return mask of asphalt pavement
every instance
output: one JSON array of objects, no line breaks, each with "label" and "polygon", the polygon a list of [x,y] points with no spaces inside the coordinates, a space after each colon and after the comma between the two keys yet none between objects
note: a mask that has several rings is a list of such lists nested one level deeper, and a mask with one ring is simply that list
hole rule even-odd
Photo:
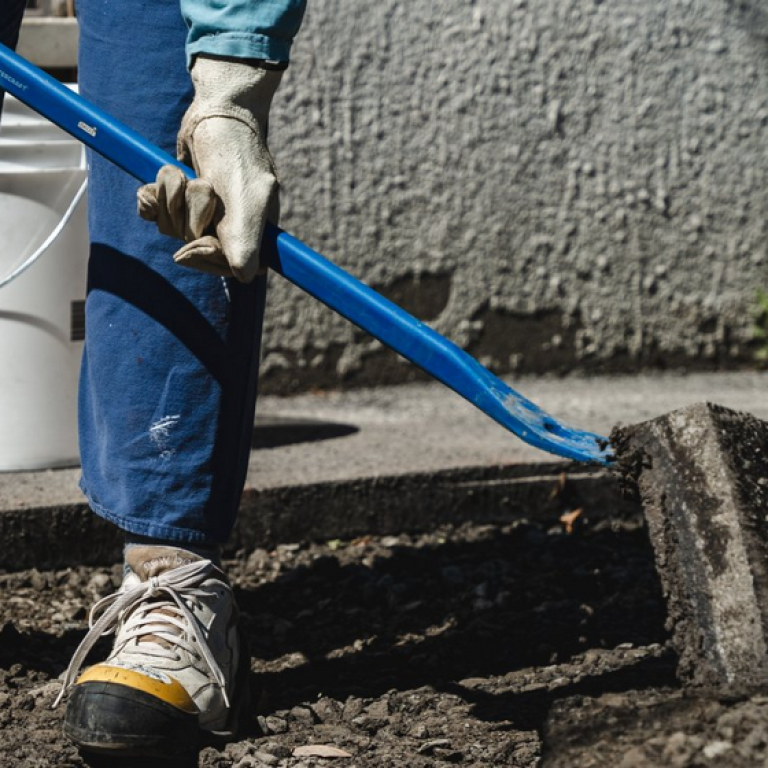
[{"label": "asphalt pavement", "polygon": [[[316,506],[319,516],[326,515],[325,524],[313,519],[312,535],[331,535],[334,526],[360,512],[355,530],[384,526],[391,530],[398,522],[389,512],[376,520],[364,511],[385,487],[396,500],[399,478],[403,479],[402,493],[429,495],[440,477],[464,484],[492,477],[484,468],[494,467],[494,479],[534,487],[538,478],[562,472],[563,460],[528,446],[457,395],[436,383],[338,392],[319,392],[286,398],[270,396],[260,399],[241,518],[249,541],[266,535],[278,540],[302,534],[301,518],[275,532],[280,519]],[[506,379],[510,385],[559,419],[571,425],[607,436],[615,425],[634,424],[698,402],[709,401],[768,419],[768,372],[624,375],[620,376]],[[68,548],[85,535],[95,537],[83,496],[78,489],[79,468],[0,473],[0,532],[6,544],[0,567],[11,568],[32,561],[41,546],[51,551],[50,563],[66,563]],[[445,494],[433,503],[445,507],[451,497]],[[266,515],[271,522],[250,522]],[[422,528],[436,518],[422,518]],[[571,466],[570,473],[580,473],[583,468]],[[70,557],[82,557],[78,546]],[[412,498],[412,506],[419,507],[419,498]]]}]

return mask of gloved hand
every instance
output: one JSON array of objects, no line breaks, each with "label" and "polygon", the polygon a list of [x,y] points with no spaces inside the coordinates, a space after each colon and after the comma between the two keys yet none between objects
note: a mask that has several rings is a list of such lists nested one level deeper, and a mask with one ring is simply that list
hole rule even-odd
[{"label": "gloved hand", "polygon": [[[196,96],[183,119],[177,142],[178,159],[194,168],[199,178],[189,182],[179,169],[170,165],[161,168],[156,182],[138,189],[138,210],[142,218],[156,222],[161,233],[185,240],[187,244],[173,255],[176,263],[218,275],[233,276],[242,282],[248,282],[265,269],[259,262],[260,244],[266,220],[276,223],[279,214],[278,183],[273,161],[265,142],[266,125],[272,98],[281,80],[282,72],[269,70],[245,61],[226,60],[197,56],[191,71]],[[216,234],[204,234],[212,224]]]}]

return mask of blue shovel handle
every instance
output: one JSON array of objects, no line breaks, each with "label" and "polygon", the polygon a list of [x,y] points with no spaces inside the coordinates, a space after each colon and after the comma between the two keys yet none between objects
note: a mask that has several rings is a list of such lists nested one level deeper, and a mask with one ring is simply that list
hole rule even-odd
[{"label": "blue shovel handle", "polygon": [[[264,257],[272,269],[448,386],[527,443],[564,458],[606,465],[614,460],[606,438],[562,424],[511,388],[460,348],[278,227],[268,224],[263,241]],[[159,169],[168,163],[178,166],[190,177],[194,177],[193,171],[49,76],[4,46],[0,44],[0,87],[142,182],[153,182]]]}]

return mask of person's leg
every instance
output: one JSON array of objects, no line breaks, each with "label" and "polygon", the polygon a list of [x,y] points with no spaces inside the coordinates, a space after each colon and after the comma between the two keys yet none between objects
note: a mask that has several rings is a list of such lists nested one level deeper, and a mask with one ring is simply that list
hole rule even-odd
[{"label": "person's leg", "polygon": [[0,43],[10,48],[15,49],[18,38],[19,30],[26,3],[26,0],[4,0],[2,8],[0,8]]},{"label": "person's leg", "polygon": [[[248,657],[239,650],[233,594],[216,563],[216,546],[230,535],[247,467],[255,402],[259,344],[267,278],[246,285],[176,266],[171,256],[180,244],[157,233],[155,226],[136,217],[136,181],[102,159],[91,154],[89,191],[91,248],[86,315],[86,340],[80,387],[80,430],[83,489],[94,511],[127,532],[125,584],[72,659],[71,674],[76,674],[93,642],[107,628],[116,632],[115,646],[107,662],[88,669],[71,690],[64,729],[82,747],[113,752],[168,755],[194,746],[197,730],[231,733],[237,718],[237,703],[248,688],[237,675],[248,672]],[[80,80],[82,95],[172,153],[181,118],[192,97],[184,50],[186,31],[176,0],[78,0],[81,41]]]},{"label": "person's leg", "polygon": [[[19,31],[26,3],[26,0],[3,0],[3,4],[0,7],[0,43],[14,50],[18,40]],[[0,118],[2,115],[2,111],[4,91],[0,86]],[[0,78],[0,85],[3,83]]]},{"label": "person's leg", "polygon": [[[100,157],[90,156],[90,229],[92,244],[86,312],[86,339],[80,398],[82,486],[95,512],[131,533],[186,543],[211,544],[225,541],[231,529],[245,478],[255,403],[258,356],[266,278],[245,285],[177,266],[171,256],[180,243],[157,233],[155,226],[137,218],[135,194],[139,183]],[[176,0],[80,0],[81,44],[80,79],[83,95],[170,152],[175,152],[176,131],[192,94],[184,53],[186,30]]]}]

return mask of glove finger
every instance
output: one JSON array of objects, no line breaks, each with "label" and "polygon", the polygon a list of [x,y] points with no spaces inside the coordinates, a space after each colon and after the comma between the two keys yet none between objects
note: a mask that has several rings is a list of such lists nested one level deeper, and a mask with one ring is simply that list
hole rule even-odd
[{"label": "glove finger", "polygon": [[159,205],[157,184],[153,184],[142,185],[137,191],[137,210],[140,217],[147,221],[153,222],[157,221]]},{"label": "glove finger", "polygon": [[173,258],[176,264],[219,276],[232,277],[232,271],[222,250],[220,242],[213,236],[206,236],[188,244],[175,253]]},{"label": "glove finger", "polygon": [[187,184],[187,178],[177,166],[167,165],[161,168],[157,175],[158,198],[158,206],[157,225],[161,233],[181,239],[184,239],[186,231],[186,205],[185,192]]},{"label": "glove finger", "polygon": [[[212,183],[221,201],[221,215],[216,215],[216,233],[232,269],[232,274],[241,282],[250,282],[265,268],[259,263],[260,245],[266,218],[275,209],[278,184],[269,152],[259,136],[246,124],[228,118],[210,117],[199,123],[194,130],[195,157],[201,175]],[[237,162],[233,162],[231,147],[238,147]]]},{"label": "glove finger", "polygon": [[187,222],[185,237],[186,241],[192,241],[203,237],[205,230],[212,224],[217,202],[217,198],[212,185],[205,179],[195,179],[187,183],[185,196],[186,200]]},{"label": "glove finger", "polygon": [[277,206],[278,187],[276,177],[265,174],[257,180],[253,180],[248,201],[249,205],[237,210],[227,221],[223,221],[217,229],[223,250],[227,255],[233,274],[240,282],[249,283],[265,269],[260,260],[261,242],[266,221]]}]

